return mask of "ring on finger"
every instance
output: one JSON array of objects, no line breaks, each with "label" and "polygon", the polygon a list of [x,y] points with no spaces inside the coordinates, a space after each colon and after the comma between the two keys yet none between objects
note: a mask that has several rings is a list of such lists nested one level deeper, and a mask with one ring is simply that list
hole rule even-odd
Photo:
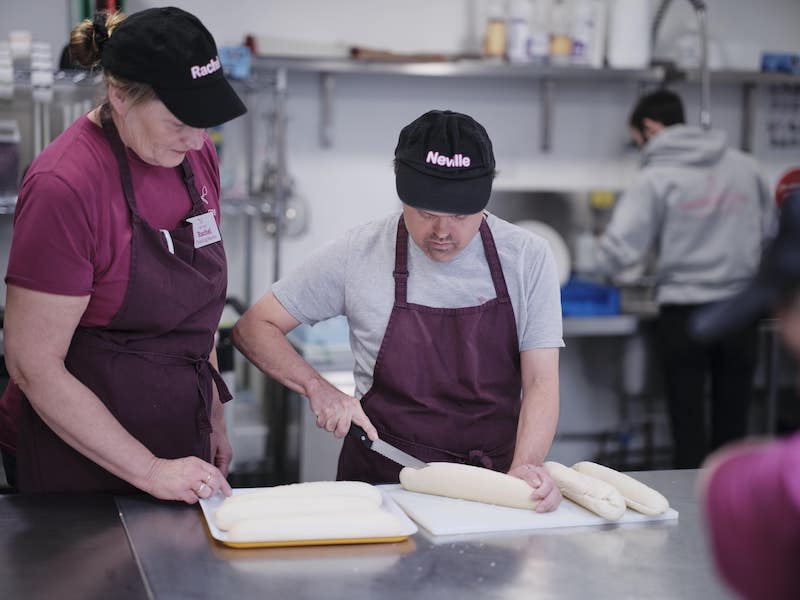
[{"label": "ring on finger", "polygon": [[209,484],[213,476],[213,473],[208,473],[208,474],[205,480],[204,479],[204,484]]},{"label": "ring on finger", "polygon": [[202,495],[204,488],[208,487],[207,486],[205,482],[201,482],[201,483],[197,490],[197,495],[200,496]]}]

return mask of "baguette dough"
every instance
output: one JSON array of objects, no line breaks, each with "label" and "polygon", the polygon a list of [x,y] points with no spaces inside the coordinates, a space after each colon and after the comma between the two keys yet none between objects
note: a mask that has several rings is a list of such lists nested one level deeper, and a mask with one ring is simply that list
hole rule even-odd
[{"label": "baguette dough", "polygon": [[537,503],[532,498],[533,489],[523,480],[513,476],[480,467],[455,463],[435,462],[421,469],[407,467],[402,469],[399,476],[401,485],[406,490],[516,508],[535,509]]},{"label": "baguette dough", "polygon": [[366,511],[352,511],[330,515],[297,515],[289,517],[269,517],[237,521],[228,533],[228,541],[239,543],[306,540],[397,537],[406,535],[403,525],[397,517],[378,508],[373,508]]},{"label": "baguette dough", "polygon": [[259,502],[265,499],[286,498],[315,498],[339,496],[364,498],[373,503],[376,507],[381,505],[383,500],[380,491],[370,484],[357,481],[318,481],[276,486],[254,492],[238,494],[225,499],[224,504],[255,502]]},{"label": "baguette dough", "polygon": [[599,464],[586,461],[573,464],[573,469],[606,482],[615,487],[624,497],[628,507],[641,513],[652,516],[659,515],[669,510],[669,502],[662,494],[630,476]]},{"label": "baguette dough", "polygon": [[548,461],[543,464],[564,496],[608,520],[618,520],[624,513],[626,509],[625,499],[617,489],[604,481],[579,472],[559,463]]},{"label": "baguette dough", "polygon": [[214,514],[214,522],[219,529],[225,531],[229,530],[239,521],[273,517],[278,518],[327,514],[332,517],[338,513],[373,510],[377,508],[371,498],[343,495],[337,496],[279,497],[263,497],[259,494],[254,494],[260,496],[252,501],[242,502],[227,502],[234,497],[226,499]]}]

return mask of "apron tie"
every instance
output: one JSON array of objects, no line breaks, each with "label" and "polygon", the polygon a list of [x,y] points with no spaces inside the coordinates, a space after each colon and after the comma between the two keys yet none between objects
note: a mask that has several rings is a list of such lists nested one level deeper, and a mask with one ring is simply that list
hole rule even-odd
[{"label": "apron tie", "polygon": [[203,400],[200,405],[197,415],[197,426],[199,431],[203,434],[210,434],[213,430],[206,406],[210,405],[213,400],[209,400],[206,396],[205,390],[201,383],[203,376],[203,371],[210,372],[211,377],[218,390],[219,398],[221,403],[225,403],[232,399],[232,395],[224,381],[207,357],[203,357],[194,360],[195,371],[197,375],[197,386],[198,392]]},{"label": "apron tie", "polygon": [[469,452],[468,457],[469,464],[476,466],[481,466],[488,469],[493,469],[493,461],[491,457],[486,454],[483,450],[476,449]]}]

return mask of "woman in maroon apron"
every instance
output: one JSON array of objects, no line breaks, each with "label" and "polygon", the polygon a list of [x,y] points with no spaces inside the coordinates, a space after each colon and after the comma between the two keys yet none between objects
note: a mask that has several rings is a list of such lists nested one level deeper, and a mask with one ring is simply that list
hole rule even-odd
[{"label": "woman in maroon apron", "polygon": [[[45,285],[27,285],[10,267],[6,324],[10,372],[15,382],[3,399],[3,416],[14,415],[13,401],[19,401],[19,415],[1,431],[5,458],[10,447],[8,429],[16,433],[16,481],[21,492],[72,491],[134,491],[137,487],[161,498],[195,502],[218,491],[231,492],[224,478],[230,448],[223,429],[212,436],[212,413],[231,397],[214,366],[214,336],[225,301],[227,278],[225,253],[214,214],[208,210],[207,186],[199,193],[187,152],[199,150],[207,144],[203,129],[243,114],[244,106],[222,76],[212,36],[195,17],[178,9],[150,9],[121,20],[119,15],[97,18],[76,28],[100,55],[109,80],[109,101],[88,117],[100,125],[114,160],[130,230],[129,267],[121,307],[106,325],[96,326],[77,325],[70,335],[66,330],[91,298],[41,294]],[[159,198],[159,203],[179,202],[186,212],[175,227],[157,230],[142,217],[130,165],[132,159],[155,166],[159,177],[170,177],[165,167],[178,167],[186,194]],[[44,349],[40,376],[34,363],[36,344],[52,340],[56,350]],[[93,136],[69,131],[78,154]],[[69,343],[63,358],[64,377],[54,356],[66,339]],[[63,152],[64,141],[55,140],[51,153],[40,158],[48,166],[53,153]],[[127,81],[145,85],[144,99],[134,97]],[[36,319],[52,328],[52,336],[41,332]],[[62,382],[52,390],[42,390],[48,381]],[[147,181],[147,174],[138,163],[139,181]],[[30,203],[39,202],[30,182]],[[97,127],[84,121],[72,127]],[[46,172],[34,163],[33,174]]]}]

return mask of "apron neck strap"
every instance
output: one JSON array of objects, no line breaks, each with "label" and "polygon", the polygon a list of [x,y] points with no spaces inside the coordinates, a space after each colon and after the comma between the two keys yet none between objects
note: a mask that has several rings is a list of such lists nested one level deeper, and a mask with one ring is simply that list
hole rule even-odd
[{"label": "apron neck strap", "polygon": [[393,274],[395,283],[395,304],[399,306],[406,306],[407,302],[408,264],[408,233],[404,221],[403,215],[401,214],[398,222],[396,239],[395,262],[395,266]]},{"label": "apron neck strap", "polygon": [[[400,306],[405,306],[407,302],[408,264],[408,233],[401,213],[398,223],[397,230],[395,256],[395,266],[393,274],[395,283],[395,303]],[[495,243],[486,219],[482,218],[479,230],[485,254],[490,271],[497,298],[501,301],[508,301],[509,297],[506,284]]]},{"label": "apron neck strap", "polygon": [[485,216],[482,220],[479,231],[482,239],[485,254],[492,278],[497,298],[502,301],[506,301],[509,297],[506,282],[504,277],[495,242],[492,235]]},{"label": "apron neck strap", "polygon": [[117,128],[112,119],[110,105],[107,103],[101,106],[99,113],[102,128],[105,135],[110,144],[113,153],[116,160],[121,180],[123,192],[130,212],[135,222],[140,219],[137,209],[133,187],[131,173],[126,154],[125,147],[119,135]]},{"label": "apron neck strap", "polygon": [[192,205],[189,217],[193,217],[203,214],[207,211],[195,185],[193,171],[186,155],[180,166],[185,185],[190,196]]}]

